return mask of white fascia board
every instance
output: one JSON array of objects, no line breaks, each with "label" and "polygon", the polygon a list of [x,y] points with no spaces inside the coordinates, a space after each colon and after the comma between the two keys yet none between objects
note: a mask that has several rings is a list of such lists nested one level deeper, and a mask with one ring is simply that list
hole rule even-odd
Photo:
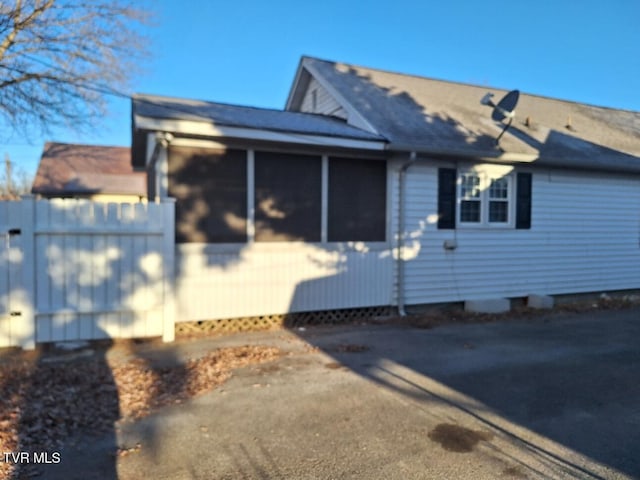
[{"label": "white fascia board", "polygon": [[221,138],[237,138],[262,141],[300,144],[307,145],[383,151],[386,147],[386,143],[382,141],[353,139],[349,138],[276,131],[226,126],[219,126],[209,122],[201,122],[188,120],[158,119],[139,116],[135,116],[135,122],[136,128],[145,130],[169,132],[176,134]]},{"label": "white fascia board", "polygon": [[196,148],[204,148],[224,150],[227,146],[226,144],[220,141],[211,140],[205,139],[200,139],[184,137],[176,137],[171,142],[171,146],[189,147]]},{"label": "white fascia board", "polygon": [[292,86],[289,92],[285,106],[285,110],[289,110],[291,107],[295,96],[298,91],[301,80],[303,75],[309,75],[308,71],[304,68],[303,64],[303,60],[301,60],[298,65]]},{"label": "white fascia board", "polygon": [[494,155],[486,152],[479,152],[476,154],[465,150],[447,149],[434,149],[418,145],[394,143],[390,143],[387,147],[387,151],[400,153],[409,152],[415,152],[424,156],[449,157],[462,159],[479,160],[497,163],[534,163],[540,159],[539,155],[533,154],[510,152],[498,152]]},{"label": "white fascia board", "polygon": [[326,89],[334,98],[348,113],[348,123],[352,125],[378,135],[381,134],[371,123],[340,94],[334,89],[332,84],[324,79],[313,67],[307,64],[303,64],[304,67],[322,87]]}]

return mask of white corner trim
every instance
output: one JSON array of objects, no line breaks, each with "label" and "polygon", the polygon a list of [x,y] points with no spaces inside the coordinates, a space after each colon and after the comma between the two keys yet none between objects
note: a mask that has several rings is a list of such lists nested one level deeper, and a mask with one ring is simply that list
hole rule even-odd
[{"label": "white corner trim", "polygon": [[250,244],[254,243],[255,239],[255,151],[250,148],[247,152],[246,162],[247,168],[247,243]]},{"label": "white corner trim", "polygon": [[155,148],[157,139],[156,134],[150,131],[147,135],[147,146],[145,162],[145,167],[148,167],[151,162]]}]

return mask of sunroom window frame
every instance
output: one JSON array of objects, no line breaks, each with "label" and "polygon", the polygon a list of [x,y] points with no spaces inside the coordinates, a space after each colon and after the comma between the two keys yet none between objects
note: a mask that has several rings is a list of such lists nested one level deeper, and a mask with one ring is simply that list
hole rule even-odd
[{"label": "sunroom window frame", "polygon": [[[246,193],[246,217],[245,240],[238,242],[188,242],[184,245],[192,244],[205,245],[208,252],[234,252],[249,245],[261,249],[277,249],[279,245],[314,245],[331,250],[344,249],[357,251],[380,250],[391,246],[394,178],[391,173],[392,167],[384,156],[374,153],[370,155],[365,152],[350,153],[346,152],[321,151],[325,149],[308,149],[266,145],[257,147],[239,142],[221,142],[205,139],[179,138],[172,141],[172,146],[187,149],[211,151],[240,150],[245,152],[246,175],[245,179]],[[317,157],[321,158],[321,173],[320,177],[321,187],[320,205],[321,205],[319,222],[320,240],[303,240],[299,239],[266,241],[259,241],[256,236],[256,155],[261,152],[279,154],[288,154]],[[384,223],[384,239],[368,240],[329,240],[329,164],[332,158],[359,159],[375,162],[383,162],[385,166]],[[167,152],[166,158],[168,163],[169,152]]]}]

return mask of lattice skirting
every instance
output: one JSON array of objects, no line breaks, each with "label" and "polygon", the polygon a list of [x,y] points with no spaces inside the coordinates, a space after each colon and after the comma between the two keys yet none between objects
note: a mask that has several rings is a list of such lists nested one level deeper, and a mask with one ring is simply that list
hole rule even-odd
[{"label": "lattice skirting", "polygon": [[248,317],[176,323],[176,336],[185,336],[214,333],[227,333],[297,327],[307,325],[328,325],[361,321],[365,321],[372,318],[381,317],[386,317],[392,314],[392,307],[386,306],[371,307],[347,309],[268,315]]}]

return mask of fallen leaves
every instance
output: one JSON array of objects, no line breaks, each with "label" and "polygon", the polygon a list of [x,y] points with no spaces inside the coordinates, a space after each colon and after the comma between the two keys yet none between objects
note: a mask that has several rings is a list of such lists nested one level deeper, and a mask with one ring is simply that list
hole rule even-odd
[{"label": "fallen leaves", "polygon": [[[178,404],[215,388],[231,377],[232,370],[248,365],[266,362],[277,358],[282,354],[278,348],[264,346],[242,346],[216,350],[204,356],[173,365],[160,367],[140,357],[111,367],[101,355],[64,362],[18,362],[0,365],[0,452],[37,451],[50,452],[59,450],[70,437],[80,433],[97,435],[113,431],[115,422],[121,419],[135,419],[143,417],[161,407]],[[0,479],[7,478],[11,473],[12,465],[0,461]],[[138,446],[115,452],[119,457],[139,450]]]},{"label": "fallen leaves", "polygon": [[141,359],[137,359],[122,366],[114,367],[113,372],[117,383],[120,401],[121,414],[123,418],[139,418],[146,415],[153,409],[172,404],[180,403],[187,399],[208,391],[225,382],[231,375],[231,370],[251,364],[262,363],[280,357],[280,351],[274,347],[254,346],[245,346],[218,350],[200,358],[187,361],[184,365],[160,368],[152,368]]},{"label": "fallen leaves", "polygon": [[142,447],[140,443],[136,443],[134,446],[128,447],[119,447],[116,453],[116,456],[121,458],[129,455],[133,453],[138,453],[141,449]]}]

